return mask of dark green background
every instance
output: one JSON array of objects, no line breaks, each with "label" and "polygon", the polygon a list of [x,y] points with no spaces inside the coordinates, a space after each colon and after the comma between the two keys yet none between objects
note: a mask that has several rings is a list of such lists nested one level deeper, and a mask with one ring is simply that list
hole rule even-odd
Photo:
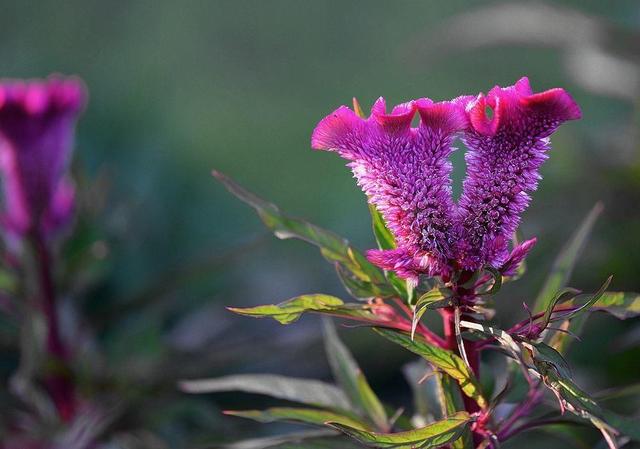
[{"label": "dark green background", "polygon": [[[542,172],[545,177],[522,221],[524,237],[537,236],[540,242],[531,255],[527,277],[502,291],[497,307],[504,324],[524,318],[521,302],[532,299],[558,250],[595,202],[602,199],[606,208],[570,284],[586,290],[597,288],[609,274],[614,274],[613,290],[640,290],[640,160],[638,132],[639,98],[610,95],[584,84],[568,68],[568,56],[577,54],[588,41],[539,44],[534,41],[469,48],[442,34],[450,20],[460,14],[508,3],[448,1],[121,1],[69,0],[0,2],[0,77],[41,77],[53,72],[81,75],[90,89],[90,104],[79,125],[75,171],[91,179],[102,175],[109,180],[109,199],[100,216],[100,229],[109,244],[109,260],[98,283],[77,301],[90,323],[99,326],[96,337],[113,369],[136,373],[133,393],[142,392],[141,406],[117,422],[122,432],[141,428],[159,435],[171,447],[261,434],[271,429],[234,418],[219,418],[218,407],[249,407],[265,403],[249,396],[228,394],[193,399],[172,391],[175,378],[266,371],[327,378],[316,318],[306,318],[290,327],[233,316],[222,307],[276,302],[310,291],[344,295],[331,270],[314,249],[293,241],[280,242],[266,236],[257,218],[210,178],[214,166],[289,212],[341,233],[363,249],[373,245],[365,200],[338,156],[311,151],[308,138],[317,121],[355,95],[366,108],[380,95],[392,103],[425,96],[437,100],[486,91],[496,84],[507,85],[528,74],[535,90],[564,86],[583,108],[584,120],[565,125],[553,138],[554,149]],[[631,365],[640,355],[630,324],[599,316],[590,322],[584,340],[571,355],[581,384],[596,389],[639,380]],[[622,57],[639,78],[640,7],[636,1],[575,1],[550,4],[600,23],[609,38],[596,44],[610,58]],[[409,357],[364,330],[342,332],[377,388],[395,406],[407,395],[397,365]],[[456,189],[463,182],[463,150],[454,155]],[[159,393],[146,395],[147,376],[160,379]],[[546,24],[564,16],[550,12],[540,24],[540,34],[548,36]],[[509,22],[498,26],[518,35]],[[477,33],[491,33],[495,28],[482,26]],[[592,70],[609,70],[595,62]]]}]

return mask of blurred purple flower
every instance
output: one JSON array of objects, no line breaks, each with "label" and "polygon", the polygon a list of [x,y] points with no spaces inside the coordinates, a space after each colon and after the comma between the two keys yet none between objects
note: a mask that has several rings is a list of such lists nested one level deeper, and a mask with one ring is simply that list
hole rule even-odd
[{"label": "blurred purple flower", "polygon": [[86,92],[83,84],[78,78],[62,78],[53,76],[45,80],[0,82],[0,171],[2,175],[3,195],[2,226],[13,235],[23,236],[30,234],[48,235],[69,221],[74,208],[74,189],[67,174],[72,149],[75,123],[86,101]]},{"label": "blurred purple flower", "polygon": [[[508,246],[530,199],[526,192],[536,189],[539,170],[549,148],[548,136],[564,121],[581,117],[579,107],[563,89],[553,89],[534,95],[525,77],[514,86],[492,89],[487,96],[463,96],[450,101],[435,103],[428,99],[420,99],[396,106],[390,114],[386,113],[384,100],[380,99],[373,105],[370,118],[364,119],[343,105],[320,122],[312,134],[312,148],[338,152],[345,159],[371,203],[380,211],[396,240],[397,247],[392,250],[369,250],[368,257],[374,263],[416,283],[419,274],[446,275],[456,269],[475,270],[487,265],[513,273],[533,245],[533,240],[524,243],[509,256]],[[455,204],[451,192],[451,164],[448,159],[454,140],[459,134],[469,149],[466,156],[468,171],[459,205]],[[411,122],[417,110],[421,119],[418,127],[412,129]],[[493,117],[487,117],[487,108],[493,109]]]}]

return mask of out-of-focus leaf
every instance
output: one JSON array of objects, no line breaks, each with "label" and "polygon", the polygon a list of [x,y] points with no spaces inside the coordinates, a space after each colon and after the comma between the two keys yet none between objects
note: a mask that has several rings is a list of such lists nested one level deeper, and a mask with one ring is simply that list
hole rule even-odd
[{"label": "out-of-focus leaf", "polygon": [[[568,334],[567,333],[558,331],[549,339],[549,344],[561,354],[565,354],[575,338]],[[559,328],[571,333],[574,337],[580,335],[589,315],[584,314],[575,317],[570,321],[566,321],[559,326]]]},{"label": "out-of-focus leaf", "polygon": [[0,291],[5,292],[10,294],[15,293],[18,283],[15,275],[7,269],[0,267]]},{"label": "out-of-focus leaf", "polygon": [[598,400],[605,401],[620,399],[625,397],[640,396],[640,382],[635,384],[629,385],[623,387],[619,387],[602,391],[595,395]]},{"label": "out-of-focus leaf", "polygon": [[183,391],[189,393],[207,393],[237,391],[266,395],[276,398],[315,406],[346,410],[353,410],[352,406],[342,390],[333,385],[316,380],[295,378],[277,375],[265,374],[247,374],[243,375],[235,375],[209,379],[187,380],[179,382],[179,388]]},{"label": "out-of-focus leaf", "polygon": [[276,320],[282,324],[289,324],[297,320],[303,313],[308,312],[326,313],[332,315],[364,319],[371,320],[375,320],[374,315],[368,310],[366,305],[360,304],[346,304],[338,298],[329,295],[319,294],[312,294],[296,297],[276,305],[265,305],[248,308],[239,308],[229,307],[228,310],[243,315],[261,318],[266,317],[270,317]]},{"label": "out-of-focus leaf", "polygon": [[625,319],[635,317],[640,315],[640,294],[628,292],[606,292],[591,305],[591,310],[603,311],[611,314],[620,319]]},{"label": "out-of-focus leaf", "polygon": [[324,329],[324,338],[326,354],[334,376],[354,405],[368,416],[378,429],[385,430],[389,430],[389,422],[384,407],[368,383],[364,375],[350,352],[339,338],[331,320],[323,319]]},{"label": "out-of-focus leaf", "polygon": [[444,375],[423,359],[419,359],[404,366],[403,371],[405,377],[413,392],[414,404],[414,408],[419,418],[419,427],[453,414],[462,407],[459,391],[455,382],[453,382],[449,376]]},{"label": "out-of-focus leaf", "polygon": [[263,222],[279,239],[297,238],[308,242],[318,247],[325,258],[331,262],[336,262],[341,264],[360,279],[365,281],[382,284],[386,282],[382,271],[369,262],[361,253],[351,246],[347,240],[329,231],[300,219],[290,217],[282,213],[277,206],[266,201],[245,189],[227,176],[217,171],[213,171],[213,176],[226,187],[229,192],[255,209]]},{"label": "out-of-focus leaf", "polygon": [[334,438],[317,438],[305,440],[303,444],[295,443],[285,443],[274,447],[274,449],[337,449],[335,448],[344,449],[362,449],[361,445],[348,437]]},{"label": "out-of-focus leaf", "polygon": [[561,375],[554,370],[547,370],[544,364],[536,363],[536,367],[542,376],[546,385],[550,388],[566,402],[565,406],[568,404],[570,410],[579,416],[589,420],[597,427],[601,430],[606,431],[606,425],[613,428],[636,441],[640,442],[640,430],[635,422],[628,418],[620,416],[599,406],[596,401],[583,391],[570,379]]},{"label": "out-of-focus leaf", "polygon": [[555,259],[550,273],[537,297],[534,308],[534,312],[540,312],[546,310],[549,304],[555,296],[557,292],[566,287],[574,267],[582,251],[596,221],[603,209],[602,203],[598,202],[591,210],[579,227]]},{"label": "out-of-focus leaf", "polygon": [[464,412],[460,412],[422,428],[408,431],[389,434],[374,433],[360,430],[337,423],[330,423],[330,425],[350,436],[369,447],[382,448],[424,449],[441,447],[458,439],[462,434],[466,425],[471,419],[468,413]]},{"label": "out-of-focus leaf", "polygon": [[322,426],[327,422],[338,423],[352,427],[361,430],[368,430],[369,426],[357,418],[344,415],[325,410],[304,408],[282,407],[276,407],[263,410],[227,411],[223,414],[251,419],[264,423],[269,423],[279,421],[290,421]]},{"label": "out-of-focus leaf", "polygon": [[[315,447],[313,446],[307,446],[307,441],[328,437],[337,434],[333,431],[325,430],[310,430],[312,431],[298,432],[285,435],[270,437],[250,439],[220,446],[221,449],[261,449],[284,448],[298,448]],[[297,446],[289,446],[290,443]],[[299,444],[304,441],[304,445]],[[330,440],[333,441],[332,437]]]},{"label": "out-of-focus leaf", "polygon": [[[423,359],[407,364],[403,369],[404,374],[414,394],[414,406],[417,413],[412,420],[415,428],[423,427],[434,422],[455,414],[459,410],[464,408],[458,385],[451,377],[437,370]],[[453,449],[470,449],[472,443],[469,429],[464,429],[460,438],[450,444]]]},{"label": "out-of-focus leaf", "polygon": [[376,332],[393,342],[420,356],[453,378],[459,383],[462,390],[467,396],[475,400],[481,408],[486,408],[488,404],[485,398],[483,397],[479,383],[473,374],[460,357],[451,351],[431,345],[424,340],[421,336],[415,336],[413,340],[409,334],[389,329],[375,328]]}]

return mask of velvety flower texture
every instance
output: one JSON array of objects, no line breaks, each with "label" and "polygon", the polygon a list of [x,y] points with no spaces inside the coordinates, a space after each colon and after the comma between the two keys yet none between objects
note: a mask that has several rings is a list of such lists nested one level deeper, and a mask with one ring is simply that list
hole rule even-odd
[{"label": "velvety flower texture", "polygon": [[50,77],[46,80],[28,81],[0,81],[0,171],[2,175],[3,197],[2,226],[9,232],[19,236],[36,233],[44,237],[68,221],[73,211],[74,199],[74,188],[67,176],[68,166],[72,148],[75,123],[84,105],[86,97],[84,86],[80,80],[73,78]]},{"label": "velvety flower texture", "polygon": [[[533,95],[526,77],[513,86],[502,88],[497,86],[486,95],[459,97],[451,101],[435,103],[428,99],[420,99],[396,106],[391,113],[386,113],[384,99],[379,99],[374,105],[369,118],[361,118],[343,105],[320,122],[312,134],[312,148],[335,151],[345,158],[370,202],[380,211],[396,240],[397,247],[392,250],[370,250],[367,254],[372,262],[415,282],[420,274],[445,275],[456,269],[476,270],[486,266],[502,269],[506,275],[513,274],[536,240],[526,241],[509,252],[509,246],[523,212],[530,201],[528,193],[536,188],[541,165],[549,148],[549,137],[562,122],[580,117],[579,107],[563,89],[553,89]],[[449,157],[456,137],[461,137],[468,148],[466,156],[468,171],[458,205],[452,199]],[[419,126],[411,128],[411,122],[416,112],[421,116]]]}]

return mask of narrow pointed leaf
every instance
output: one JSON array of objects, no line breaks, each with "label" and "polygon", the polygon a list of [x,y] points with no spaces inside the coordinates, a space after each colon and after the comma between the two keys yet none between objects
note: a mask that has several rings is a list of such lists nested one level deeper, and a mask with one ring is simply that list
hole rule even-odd
[{"label": "narrow pointed leaf", "polygon": [[405,333],[389,329],[375,328],[376,332],[393,342],[420,356],[456,380],[459,384],[464,394],[476,401],[481,408],[486,408],[488,404],[485,398],[483,397],[479,383],[461,358],[451,351],[431,345],[424,340],[421,336],[417,336],[412,340],[410,335]]},{"label": "narrow pointed leaf", "polygon": [[329,437],[304,440],[304,444],[294,443],[286,443],[273,447],[273,449],[348,449],[362,449],[362,445],[353,440],[343,436],[344,437],[335,437],[331,438]]},{"label": "narrow pointed leaf", "polygon": [[350,317],[375,321],[375,316],[368,310],[366,305],[362,304],[346,304],[338,298],[329,295],[319,294],[312,294],[296,297],[276,305],[265,305],[248,308],[240,308],[228,307],[230,311],[243,315],[259,318],[270,317],[276,320],[282,324],[289,324],[297,320],[303,313],[308,312],[325,313],[338,316]]},{"label": "narrow pointed leaf", "polygon": [[449,306],[453,303],[450,297],[446,297],[441,289],[435,286],[434,288],[420,296],[413,307],[414,311],[412,321],[411,335],[413,339],[414,337],[417,326],[421,318],[428,309],[435,309]]},{"label": "narrow pointed leaf", "polygon": [[566,287],[575,265],[583,249],[597,219],[603,210],[603,204],[597,203],[585,218],[574,234],[555,259],[550,273],[537,297],[535,304],[534,311],[539,312],[545,310],[557,292]]},{"label": "narrow pointed leaf", "polygon": [[357,116],[361,118],[366,119],[366,115],[362,109],[356,97],[353,97],[352,101],[353,105],[353,110],[356,114]]},{"label": "narrow pointed leaf", "polygon": [[557,312],[556,307],[557,305],[570,300],[574,298],[579,294],[579,290],[576,290],[572,288],[565,288],[555,295],[552,299],[548,304],[544,314],[541,320],[541,329],[545,329],[551,321],[553,314]]},{"label": "narrow pointed leaf", "polygon": [[582,313],[590,308],[603,296],[611,281],[612,277],[610,276],[596,293],[577,295],[571,299],[570,303],[578,308],[567,312],[559,312],[554,314],[553,319],[550,314],[545,314],[546,321],[545,326],[550,322],[564,321],[561,327],[572,334],[558,332],[548,339],[552,346],[560,352],[565,352],[568,348],[573,335],[579,335],[588,317]]},{"label": "narrow pointed leaf", "polygon": [[435,420],[441,419],[453,414],[462,407],[462,403],[456,383],[452,381],[450,377],[434,369],[432,365],[421,358],[404,366],[403,371],[405,377],[413,392],[414,404],[414,408],[425,425]]},{"label": "narrow pointed leaf", "polygon": [[388,298],[398,295],[392,286],[385,284],[379,284],[363,280],[356,276],[342,265],[343,264],[336,263],[336,271],[340,280],[347,291],[351,296],[357,299],[384,298]]},{"label": "narrow pointed leaf", "polygon": [[471,419],[468,413],[464,412],[459,412],[451,416],[419,429],[389,434],[374,433],[360,430],[343,425],[339,423],[330,423],[331,426],[341,431],[367,446],[377,448],[389,448],[418,449],[437,448],[450,443],[461,437],[466,425]]},{"label": "narrow pointed leaf", "polygon": [[359,419],[325,410],[305,408],[281,407],[276,407],[263,410],[227,411],[223,414],[250,419],[264,423],[283,421],[297,422],[320,426],[324,426],[326,422],[338,423],[352,427],[361,430],[366,430],[370,428]]},{"label": "narrow pointed leaf", "polygon": [[503,281],[503,277],[501,273],[497,270],[491,267],[486,267],[485,270],[491,274],[493,278],[493,283],[491,287],[487,292],[483,293],[483,295],[493,295],[499,292],[502,286]]},{"label": "narrow pointed leaf", "polygon": [[321,381],[266,374],[246,374],[244,375],[235,375],[209,379],[185,380],[180,382],[179,386],[182,391],[189,393],[207,393],[237,391],[267,395],[275,398],[322,407],[329,407],[333,409],[353,410],[352,406],[342,390],[333,385]]},{"label": "narrow pointed leaf", "polygon": [[561,376],[569,379],[572,375],[571,369],[568,363],[561,354],[552,347],[542,342],[537,343],[535,342],[529,342],[536,351],[535,357],[554,366]]},{"label": "narrow pointed leaf", "polygon": [[386,250],[394,249],[396,247],[396,243],[394,237],[387,227],[383,218],[374,205],[369,204],[369,209],[372,220],[372,226],[375,238],[378,245],[379,249]]},{"label": "narrow pointed leaf", "polygon": [[602,408],[597,402],[581,389],[570,379],[552,370],[547,370],[543,364],[536,363],[536,367],[544,379],[546,385],[562,397],[570,407],[571,411],[581,417],[590,420],[599,429],[603,427],[603,424],[617,430],[635,441],[640,442],[640,431],[635,421],[626,417],[620,416],[612,412]]},{"label": "narrow pointed leaf", "polygon": [[226,187],[229,192],[255,209],[262,221],[278,238],[283,239],[295,238],[303,240],[318,247],[324,257],[330,261],[339,263],[351,271],[362,280],[373,282],[384,283],[385,279],[382,271],[369,262],[365,257],[349,244],[347,240],[330,231],[300,219],[290,217],[281,212],[277,206],[264,200],[253,193],[245,189],[227,176],[215,170],[212,175]]},{"label": "narrow pointed leaf", "polygon": [[368,416],[378,429],[388,429],[389,425],[388,419],[383,405],[371,388],[358,365],[348,349],[339,338],[331,320],[323,319],[325,348],[328,360],[335,378],[338,383],[343,389],[355,407],[361,410]]},{"label": "narrow pointed leaf", "polygon": [[640,294],[628,292],[605,292],[599,299],[592,304],[591,309],[598,311],[603,311],[613,315],[619,319],[626,319],[636,317],[640,315]]},{"label": "narrow pointed leaf", "polygon": [[[220,446],[220,449],[253,449],[294,448],[301,449],[300,443],[304,441],[304,448],[307,448],[307,442],[330,437],[336,433],[329,430],[311,430],[309,431],[292,433],[284,435],[269,437],[248,439]],[[290,443],[297,446],[289,446]]]},{"label": "narrow pointed leaf", "polygon": [[576,296],[571,302],[577,307],[576,309],[566,313],[560,313],[552,319],[552,321],[563,320],[569,320],[587,310],[600,299],[611,282],[612,276],[610,276],[600,288],[598,291],[592,294],[585,294]]},{"label": "narrow pointed leaf", "polygon": [[[396,244],[395,239],[386,225],[384,219],[374,205],[369,204],[369,209],[372,221],[372,229],[379,249],[388,250],[396,248]],[[405,280],[400,278],[393,272],[388,271],[384,273],[390,284],[403,300],[410,303],[414,292],[410,289]]]},{"label": "narrow pointed leaf", "polygon": [[619,400],[617,399],[627,398],[640,397],[640,383],[634,383],[636,384],[627,385],[622,387],[618,387],[602,391],[595,395],[598,400],[602,401]]}]

